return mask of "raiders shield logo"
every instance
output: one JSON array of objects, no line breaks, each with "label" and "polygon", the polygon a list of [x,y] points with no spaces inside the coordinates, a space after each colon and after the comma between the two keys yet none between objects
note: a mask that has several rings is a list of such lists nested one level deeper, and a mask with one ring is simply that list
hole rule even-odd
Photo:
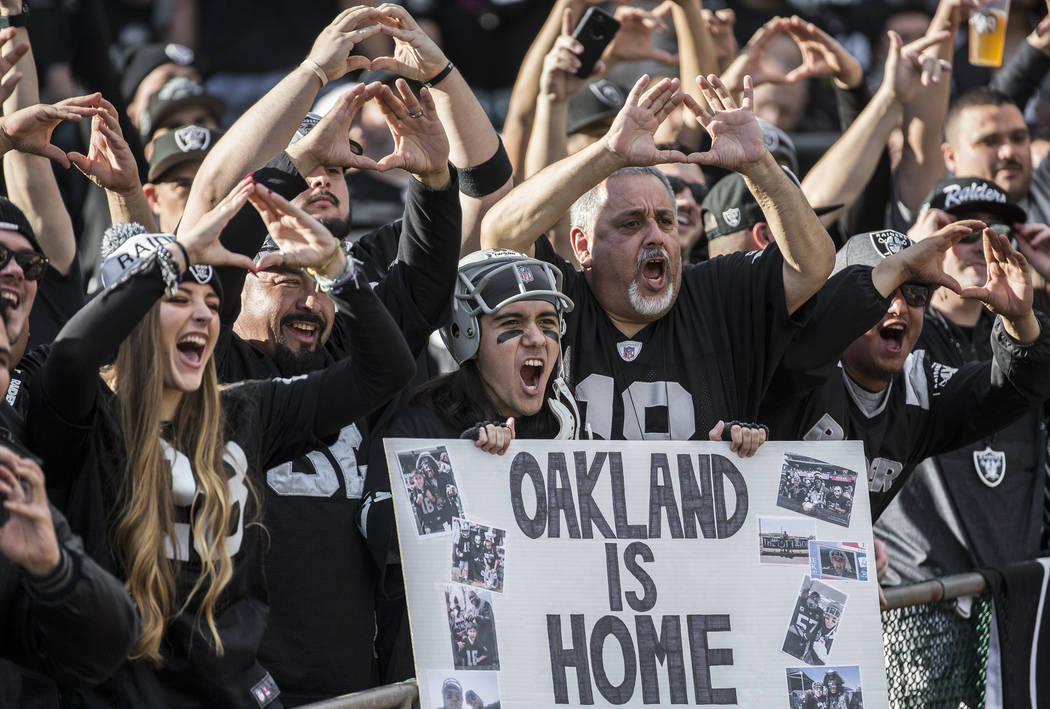
[{"label": "raiders shield logo", "polygon": [[202,151],[208,148],[210,141],[210,132],[205,128],[199,126],[191,125],[179,129],[174,132],[174,139],[177,147],[183,152]]},{"label": "raiders shield logo", "polygon": [[911,240],[905,235],[899,232],[892,230],[884,230],[870,233],[870,238],[873,246],[876,251],[881,257],[885,258],[891,255],[898,253],[912,244]]},{"label": "raiders shield logo", "polygon": [[189,271],[197,282],[202,285],[207,284],[211,281],[213,274],[212,266],[208,265],[197,264],[190,267]]},{"label": "raiders shield logo", "polygon": [[973,451],[974,465],[979,478],[986,485],[993,488],[999,485],[1005,476],[1006,459],[1005,452],[994,450],[987,446],[983,451]]},{"label": "raiders shield logo", "polygon": [[740,223],[740,212],[739,208],[731,208],[723,211],[722,216],[727,225],[736,228]]},{"label": "raiders shield logo", "polygon": [[618,351],[623,361],[628,362],[634,361],[639,355],[643,345],[643,343],[636,341],[625,341],[617,343]]}]

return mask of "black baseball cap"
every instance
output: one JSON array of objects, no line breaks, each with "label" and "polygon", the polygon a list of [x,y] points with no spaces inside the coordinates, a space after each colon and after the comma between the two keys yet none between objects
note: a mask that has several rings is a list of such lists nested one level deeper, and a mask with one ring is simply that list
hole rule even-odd
[{"label": "black baseball cap", "polygon": [[938,181],[920,208],[920,213],[930,208],[935,208],[957,216],[985,212],[1001,217],[1010,225],[1027,222],[1027,215],[1024,209],[1011,201],[1005,191],[993,182],[980,178],[962,178],[954,177]]},{"label": "black baseball cap", "polygon": [[139,45],[129,48],[124,56],[123,68],[120,89],[125,102],[131,101],[139,85],[148,74],[158,67],[170,63],[182,66],[194,65],[195,57],[193,50],[184,45],[173,43],[166,44],[149,44]]},{"label": "black baseball cap", "polygon": [[862,233],[852,236],[836,254],[835,264],[832,274],[837,273],[849,266],[855,265],[876,266],[885,258],[901,251],[913,244],[912,240],[904,234],[890,229]]},{"label": "black baseball cap", "polygon": [[0,196],[0,229],[12,231],[19,233],[29,241],[34,251],[42,255],[43,251],[27,218],[22,210],[7,198]]},{"label": "black baseball cap", "polygon": [[567,134],[571,135],[593,123],[608,117],[614,116],[622,109],[626,102],[628,92],[624,87],[607,79],[590,82],[586,87],[571,97],[568,104]]},{"label": "black baseball cap", "polygon": [[[701,206],[701,217],[705,237],[709,240],[751,228],[758,223],[766,221],[762,210],[747,187],[743,177],[737,173],[730,173],[721,179],[710,189]],[[839,209],[842,205],[813,208],[817,216]],[[797,178],[787,167],[781,167],[795,184],[800,184]]]},{"label": "black baseball cap", "polygon": [[192,160],[202,160],[210,149],[221,136],[220,132],[194,125],[182,127],[160,136],[153,143],[153,153],[149,163],[148,180],[152,182],[156,180],[173,167]]},{"label": "black baseball cap", "polygon": [[225,109],[225,103],[222,99],[207,93],[202,85],[186,77],[176,77],[165,83],[161,89],[149,97],[140,130],[144,138],[151,135],[155,127],[159,125],[173,113],[185,107],[200,106],[208,112],[218,124]]}]

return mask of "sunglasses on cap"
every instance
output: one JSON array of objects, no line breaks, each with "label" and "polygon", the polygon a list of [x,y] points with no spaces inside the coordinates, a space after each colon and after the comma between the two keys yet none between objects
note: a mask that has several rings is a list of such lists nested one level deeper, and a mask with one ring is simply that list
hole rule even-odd
[{"label": "sunglasses on cap", "polygon": [[692,182],[688,182],[678,177],[670,176],[666,176],[674,194],[677,195],[685,189],[689,189],[695,201],[698,203],[702,202],[707,193],[707,188],[704,184]]},{"label": "sunglasses on cap", "polygon": [[[1003,224],[988,224],[987,226],[995,232],[1000,235],[1008,237],[1012,237],[1013,230],[1009,225]],[[977,242],[982,238],[982,231],[975,231],[963,237],[959,243],[966,244],[973,244]]]},{"label": "sunglasses on cap", "polygon": [[16,251],[0,244],[0,269],[4,268],[13,258],[23,272],[23,276],[26,280],[33,281],[38,280],[43,277],[49,261],[46,257],[32,250]]},{"label": "sunglasses on cap", "polygon": [[907,305],[911,307],[924,308],[928,305],[931,294],[931,289],[929,286],[912,283],[905,283],[899,286],[899,290]]}]

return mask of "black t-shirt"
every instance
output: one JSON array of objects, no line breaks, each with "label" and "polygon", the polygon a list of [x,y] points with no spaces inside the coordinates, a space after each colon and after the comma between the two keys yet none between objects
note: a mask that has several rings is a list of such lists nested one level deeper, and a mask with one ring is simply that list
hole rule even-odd
[{"label": "black t-shirt", "polygon": [[683,268],[680,294],[669,312],[631,337],[622,335],[605,314],[582,274],[555,253],[549,241],[543,236],[536,243],[536,257],[559,267],[564,275],[564,290],[576,306],[566,317],[567,331],[562,340],[566,367],[585,423],[599,439],[703,440],[718,420],[756,420],[761,399],[796,329],[805,321],[806,306],[792,316],[787,312],[782,277],[783,257],[775,245],[759,252],[733,254]]},{"label": "black t-shirt", "polygon": [[85,298],[79,260],[75,258],[68,273],[64,276],[49,265],[44,276],[39,282],[37,294],[30,315],[30,333],[27,351],[52,342],[66,322],[83,305]]}]

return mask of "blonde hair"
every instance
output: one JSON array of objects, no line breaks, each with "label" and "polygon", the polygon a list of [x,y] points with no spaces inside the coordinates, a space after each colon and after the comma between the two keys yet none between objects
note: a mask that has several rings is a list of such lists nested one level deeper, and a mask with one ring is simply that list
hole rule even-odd
[{"label": "blonde hair", "polygon": [[115,362],[102,373],[116,395],[126,457],[121,473],[119,518],[115,528],[116,551],[126,570],[126,585],[140,611],[142,631],[130,659],[143,659],[158,667],[161,663],[160,645],[168,623],[200,594],[197,623],[203,618],[219,655],[224,651],[215,621],[215,610],[220,596],[232,576],[233,565],[225,540],[236,512],[228,484],[228,475],[223,463],[225,422],[213,357],[206,364],[200,388],[181,397],[170,431],[171,445],[191,459],[196,486],[190,509],[191,543],[201,558],[201,572],[181,607],[173,611],[179,560],[170,558],[168,549],[178,549],[173,516],[172,473],[162,447],[160,404],[163,391],[164,362],[158,302],[119,347]]}]

